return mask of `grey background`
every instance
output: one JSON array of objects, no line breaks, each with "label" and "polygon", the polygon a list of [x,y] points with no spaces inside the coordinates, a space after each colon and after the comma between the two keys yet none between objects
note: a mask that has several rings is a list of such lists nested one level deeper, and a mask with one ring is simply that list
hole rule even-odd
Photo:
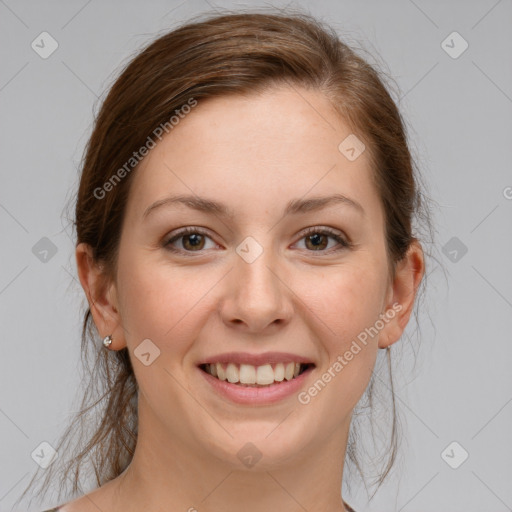
[{"label": "grey background", "polygon": [[[400,107],[411,129],[412,147],[432,197],[436,201],[437,251],[446,273],[432,260],[424,311],[421,315],[421,341],[414,372],[407,360],[395,394],[407,425],[402,465],[369,505],[361,488],[344,497],[358,511],[512,511],[512,387],[511,376],[512,284],[511,255],[512,243],[512,2],[508,1],[326,1],[293,3],[332,24],[349,43],[353,37],[387,66],[401,88]],[[71,227],[62,210],[77,184],[79,159],[90,131],[94,105],[131,54],[160,31],[170,29],[192,15],[213,9],[264,6],[264,2],[239,3],[207,0],[169,1],[26,1],[0,0],[0,95],[1,137],[0,226],[1,230],[0,307],[2,338],[0,405],[0,511],[9,511],[37,467],[30,455],[43,440],[54,444],[76,408],[81,313],[85,298],[76,277]],[[42,59],[30,46],[42,31],[48,31],[60,46],[48,59]],[[455,30],[470,44],[466,51],[454,59],[440,44]],[[460,447],[441,455],[454,440],[469,453],[468,459],[455,470],[446,463],[460,460]],[[57,252],[43,256],[47,237]],[[454,41],[452,52],[461,48],[460,41]],[[274,6],[284,7],[286,2],[273,2]]]}]

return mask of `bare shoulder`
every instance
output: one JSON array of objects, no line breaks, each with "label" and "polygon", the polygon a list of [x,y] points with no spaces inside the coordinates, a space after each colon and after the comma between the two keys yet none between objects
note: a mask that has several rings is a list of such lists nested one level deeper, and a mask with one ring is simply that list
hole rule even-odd
[{"label": "bare shoulder", "polygon": [[91,511],[96,508],[86,496],[81,497],[76,499],[65,504],[64,504],[57,508],[46,512],[87,512]]},{"label": "bare shoulder", "polygon": [[[95,490],[74,500],[64,504],[54,510],[57,512],[98,512],[98,510],[111,510],[110,493],[107,485]],[[46,511],[50,512],[54,511]]]}]

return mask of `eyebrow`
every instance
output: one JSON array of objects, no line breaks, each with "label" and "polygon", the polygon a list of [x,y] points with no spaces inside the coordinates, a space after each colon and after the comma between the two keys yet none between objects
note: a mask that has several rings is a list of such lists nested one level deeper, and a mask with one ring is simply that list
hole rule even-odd
[{"label": "eyebrow", "polygon": [[[186,206],[195,210],[207,213],[212,213],[221,217],[230,218],[234,218],[234,212],[225,205],[210,199],[192,195],[174,195],[158,200],[146,208],[143,214],[143,218],[146,218],[150,213],[163,206],[169,206],[177,204]],[[289,201],[284,211],[284,216],[309,212],[326,208],[330,206],[342,204],[353,208],[364,216],[365,212],[361,204],[350,198],[341,194],[333,194],[335,195],[315,197],[307,199],[296,199]]]}]

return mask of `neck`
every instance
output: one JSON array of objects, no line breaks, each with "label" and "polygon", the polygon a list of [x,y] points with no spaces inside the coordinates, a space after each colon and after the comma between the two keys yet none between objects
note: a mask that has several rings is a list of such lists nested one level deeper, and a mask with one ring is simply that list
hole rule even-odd
[{"label": "neck", "polygon": [[[201,446],[182,431],[170,432],[155,420],[147,406],[140,403],[138,441],[134,456],[128,468],[109,485],[111,497],[108,510],[167,512],[174,510],[193,512],[197,511],[220,510],[227,512],[261,512],[271,510],[283,512],[294,512],[298,510],[346,512],[341,496],[341,485],[350,418],[328,438],[292,451],[279,458],[265,455],[265,441],[261,440],[251,445],[244,441],[240,447],[246,447],[235,457],[226,457],[211,450],[201,450]],[[262,455],[254,464],[256,454]],[[250,456],[244,460],[243,455]]]}]

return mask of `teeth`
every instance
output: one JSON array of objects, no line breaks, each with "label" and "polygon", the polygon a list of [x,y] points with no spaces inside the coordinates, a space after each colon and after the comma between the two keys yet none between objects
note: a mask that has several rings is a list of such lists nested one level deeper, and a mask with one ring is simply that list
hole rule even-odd
[{"label": "teeth", "polygon": [[240,369],[239,379],[241,383],[248,384],[256,384],[257,380],[257,373],[256,369],[253,365],[241,364]]},{"label": "teeth", "polygon": [[[226,380],[226,373],[221,364],[215,364],[216,368],[217,376],[219,380]],[[213,366],[215,365],[210,365],[210,367]]]},{"label": "teeth", "polygon": [[235,383],[239,382],[239,371],[238,366],[234,365],[233,363],[229,363],[226,370],[226,374],[227,380],[231,383]]},{"label": "teeth", "polygon": [[285,368],[283,363],[279,363],[275,365],[274,374],[274,379],[279,382],[283,381],[285,376]]},{"label": "teeth", "polygon": [[259,385],[266,385],[274,383],[274,371],[270,363],[265,365],[257,367],[256,378],[256,383]]},{"label": "teeth", "polygon": [[295,364],[294,363],[290,363],[285,366],[285,379],[287,380],[291,380],[293,377],[295,368]]},{"label": "teeth", "polygon": [[302,365],[298,363],[291,362],[286,364],[282,363],[277,363],[274,367],[270,364],[261,365],[257,367],[247,364],[238,365],[230,362],[225,368],[221,363],[209,364],[206,365],[206,371],[220,380],[226,380],[231,383],[239,383],[243,385],[257,385],[264,386],[283,381],[285,379],[288,381],[298,376]]}]

